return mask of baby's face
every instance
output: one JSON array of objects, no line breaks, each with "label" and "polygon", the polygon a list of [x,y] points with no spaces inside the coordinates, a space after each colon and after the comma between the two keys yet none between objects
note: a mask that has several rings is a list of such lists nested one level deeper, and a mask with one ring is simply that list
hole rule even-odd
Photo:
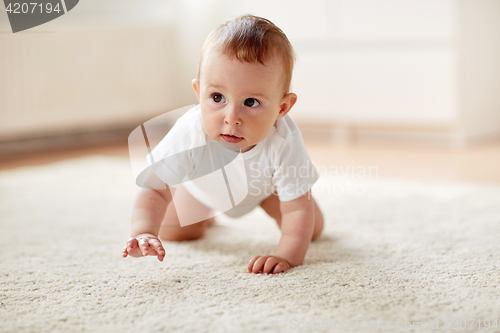
[{"label": "baby's face", "polygon": [[210,138],[218,142],[230,142],[238,145],[242,152],[252,149],[256,144],[265,139],[270,132],[276,120],[285,115],[295,103],[296,95],[292,94],[283,95],[282,71],[278,61],[270,58],[265,64],[241,62],[235,58],[231,58],[216,51],[210,51],[204,57],[201,67],[200,82],[193,80],[193,86],[200,102],[203,127]]}]

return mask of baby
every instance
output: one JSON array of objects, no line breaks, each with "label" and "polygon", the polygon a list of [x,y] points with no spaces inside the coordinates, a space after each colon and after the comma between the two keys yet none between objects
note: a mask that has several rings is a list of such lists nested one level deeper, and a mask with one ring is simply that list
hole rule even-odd
[{"label": "baby", "polygon": [[[281,238],[274,255],[255,255],[248,264],[248,273],[280,273],[303,263],[310,242],[319,236],[323,228],[323,216],[309,190],[319,177],[305,148],[300,132],[288,113],[297,100],[296,94],[289,92],[293,68],[294,56],[292,46],[283,32],[269,20],[251,15],[245,15],[223,24],[209,35],[203,46],[197,77],[192,84],[200,103],[180,117],[169,133],[190,134],[181,138],[170,135],[174,143],[192,147],[191,138],[205,135],[208,141],[233,144],[238,147],[246,167],[249,192],[241,202],[223,213],[231,217],[239,217],[249,212],[259,205],[276,221],[281,230]],[[163,262],[165,251],[159,239],[173,241],[193,240],[202,237],[207,226],[213,223],[213,210],[216,205],[203,191],[192,186],[176,186],[173,198],[168,184],[164,189],[142,188],[136,198],[132,213],[131,237],[123,250],[122,257],[137,257],[153,255]],[[176,209],[188,206],[190,211],[206,217],[201,222],[181,227]],[[170,137],[167,133],[160,146]],[[197,169],[197,164],[185,169]]]}]

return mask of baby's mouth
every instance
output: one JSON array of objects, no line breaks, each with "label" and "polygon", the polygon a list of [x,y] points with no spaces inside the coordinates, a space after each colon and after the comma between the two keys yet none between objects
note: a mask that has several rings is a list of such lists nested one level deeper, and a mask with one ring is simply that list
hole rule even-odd
[{"label": "baby's mouth", "polygon": [[242,138],[244,137],[239,137],[234,135],[226,134],[221,134],[222,138],[227,142],[233,143],[237,143],[244,139]]}]

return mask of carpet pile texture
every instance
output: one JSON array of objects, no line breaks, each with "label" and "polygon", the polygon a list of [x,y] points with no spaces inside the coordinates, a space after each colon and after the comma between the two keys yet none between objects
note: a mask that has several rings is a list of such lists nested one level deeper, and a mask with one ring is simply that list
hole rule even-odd
[{"label": "carpet pile texture", "polygon": [[121,258],[121,251],[129,235],[131,205],[136,191],[129,160],[95,155],[36,167],[25,167],[0,172],[0,332],[291,332],[337,332],[344,331],[369,332],[384,330],[411,332],[483,331],[487,320],[500,328],[500,186],[469,183],[443,183],[389,179],[346,178],[323,175],[314,188],[315,197],[325,216],[326,225],[322,236],[310,245],[304,264],[277,275],[249,274],[246,270],[248,262],[254,255],[272,254],[280,238],[279,227],[259,208],[239,220],[220,216],[203,239],[189,242],[163,242],[167,253],[163,263],[154,258]]}]

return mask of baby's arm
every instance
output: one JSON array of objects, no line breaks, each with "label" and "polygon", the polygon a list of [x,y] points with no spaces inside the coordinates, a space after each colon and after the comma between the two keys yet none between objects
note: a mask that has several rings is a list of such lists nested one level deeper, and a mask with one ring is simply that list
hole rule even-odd
[{"label": "baby's arm", "polygon": [[162,190],[142,189],[139,192],[134,203],[132,212],[131,237],[127,242],[127,244],[123,250],[122,255],[125,259],[128,255],[135,257],[153,255],[157,255],[158,260],[162,261],[165,255],[165,251],[158,237],[159,230],[168,205],[172,198],[169,189]]},{"label": "baby's arm", "polygon": [[281,227],[282,235],[274,256],[255,256],[250,262],[248,268],[249,272],[257,273],[261,271],[265,273],[278,273],[286,270],[292,267],[302,264],[314,232],[314,204],[310,192],[309,192],[294,200],[286,202],[280,202],[280,209],[282,214]]}]

